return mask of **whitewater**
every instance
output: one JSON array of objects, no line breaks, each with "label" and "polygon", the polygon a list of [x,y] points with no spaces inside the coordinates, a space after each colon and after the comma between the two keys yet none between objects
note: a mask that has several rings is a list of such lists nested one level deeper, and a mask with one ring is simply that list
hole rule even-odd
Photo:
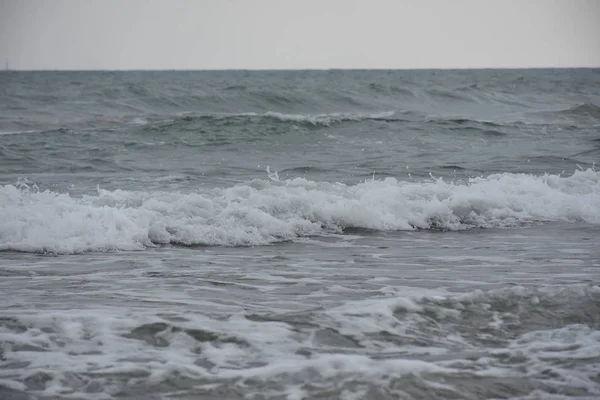
[{"label": "whitewater", "polygon": [[534,399],[597,399],[600,393],[600,71],[592,69],[557,70],[363,71],[0,72],[0,398],[5,399]]},{"label": "whitewater", "polygon": [[517,226],[539,222],[562,221],[600,223],[600,173],[589,169],[566,177],[551,175],[537,177],[524,174],[503,174],[471,179],[461,184],[446,183],[441,179],[417,182],[399,182],[393,178],[374,180],[350,186],[339,183],[321,183],[299,178],[282,181],[274,174],[272,182],[256,179],[248,184],[193,193],[110,191],[99,189],[96,196],[71,197],[67,194],[19,188],[12,185],[3,186],[0,192],[2,225],[0,250],[59,253],[74,253],[90,251],[139,250],[159,244],[246,246],[262,245],[332,232],[339,233],[351,228],[390,231],[425,229],[450,230]]}]

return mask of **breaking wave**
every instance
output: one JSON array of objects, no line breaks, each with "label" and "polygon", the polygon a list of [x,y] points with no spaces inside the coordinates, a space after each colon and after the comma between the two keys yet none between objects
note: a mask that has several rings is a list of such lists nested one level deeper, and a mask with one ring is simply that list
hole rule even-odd
[{"label": "breaking wave", "polygon": [[68,194],[34,190],[10,185],[0,186],[0,251],[75,253],[88,251],[139,250],[161,244],[243,246],[263,245],[356,228],[387,231],[425,229],[448,230],[520,226],[525,224],[550,221],[600,223],[600,172],[589,169],[566,177],[556,175],[496,174],[461,182],[446,182],[440,178],[417,182],[401,181],[391,178],[370,181],[351,186],[340,183],[317,182],[299,178],[280,181],[276,173],[269,173],[270,180],[256,180],[232,187],[182,193],[176,192],[139,192],[119,190],[109,191],[98,189],[97,195],[73,197]]}]

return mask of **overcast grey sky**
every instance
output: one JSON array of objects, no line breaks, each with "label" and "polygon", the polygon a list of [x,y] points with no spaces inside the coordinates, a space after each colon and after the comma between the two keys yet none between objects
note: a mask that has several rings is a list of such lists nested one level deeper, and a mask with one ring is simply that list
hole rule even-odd
[{"label": "overcast grey sky", "polygon": [[587,66],[600,66],[600,0],[242,0],[0,0],[0,61],[9,60],[12,69],[233,69],[368,68],[441,68]]}]

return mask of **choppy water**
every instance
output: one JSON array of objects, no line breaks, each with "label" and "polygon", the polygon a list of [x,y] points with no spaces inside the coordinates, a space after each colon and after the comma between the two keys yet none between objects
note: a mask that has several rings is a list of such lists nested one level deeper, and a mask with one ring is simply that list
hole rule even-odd
[{"label": "choppy water", "polygon": [[120,72],[3,72],[0,81],[0,399],[234,399],[238,398],[307,399],[595,399],[600,397],[600,176],[596,163],[600,160],[600,70],[466,71]]}]

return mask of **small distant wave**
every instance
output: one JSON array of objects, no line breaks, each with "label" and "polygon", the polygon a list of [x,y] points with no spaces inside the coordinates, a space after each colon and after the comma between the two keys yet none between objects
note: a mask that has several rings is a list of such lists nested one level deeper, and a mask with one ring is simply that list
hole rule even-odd
[{"label": "small distant wave", "polygon": [[387,111],[375,113],[340,113],[318,114],[292,114],[269,111],[270,112],[259,113],[251,112],[245,113],[215,114],[187,115],[179,117],[179,121],[185,122],[206,121],[214,121],[235,123],[238,122],[242,123],[268,121],[268,120],[286,123],[291,123],[302,126],[317,127],[321,126],[326,127],[339,123],[348,122],[356,122],[372,120],[379,121],[398,121],[402,119],[391,118],[398,114],[393,111]]},{"label": "small distant wave", "polygon": [[386,85],[378,83],[372,83],[368,85],[370,90],[376,93],[385,94],[396,96],[415,97],[415,93],[411,89],[399,87],[391,85]]},{"label": "small distant wave", "polygon": [[367,120],[388,120],[396,113],[393,111],[385,111],[383,112],[367,114],[357,113],[340,113],[326,114],[308,115],[286,114],[275,112],[269,112],[262,114],[264,117],[276,119],[282,121],[286,121],[302,123],[308,123],[314,125],[321,125],[328,126],[337,123],[349,121],[355,122]]},{"label": "small distant wave", "polygon": [[270,180],[258,180],[228,188],[220,188],[189,193],[112,191],[99,190],[95,196],[72,197],[67,194],[36,190],[10,185],[0,186],[0,250],[32,252],[73,253],[90,251],[137,250],[162,244],[222,246],[245,246],[262,245],[356,228],[385,231],[398,230],[432,229],[446,231],[480,228],[520,226],[524,224],[550,221],[600,223],[600,172],[589,169],[576,171],[572,176],[512,174],[506,173],[471,179],[465,182],[446,182],[440,179],[416,182],[399,181],[393,178],[350,185],[339,183],[316,182],[300,178],[281,181],[276,173],[269,173]]},{"label": "small distant wave", "polygon": [[552,117],[564,118],[583,119],[590,119],[600,121],[600,106],[590,103],[583,103],[575,106],[560,110],[552,111],[547,111],[539,112],[538,114],[543,116]]},{"label": "small distant wave", "polygon": [[465,118],[456,118],[452,119],[441,119],[435,120],[433,121],[447,123],[447,124],[462,125],[477,124],[482,126],[493,127],[500,127],[504,125],[498,123],[487,121],[483,121]]},{"label": "small distant wave", "polygon": [[465,102],[475,102],[474,98],[468,95],[467,91],[452,90],[448,89],[433,88],[426,91],[431,97],[443,100],[449,100]]},{"label": "small distant wave", "polygon": [[22,130],[20,131],[0,131],[0,136],[3,135],[10,135],[27,134],[36,133],[40,131],[34,130]]},{"label": "small distant wave", "polygon": [[243,85],[230,85],[232,86],[228,86],[223,89],[225,91],[243,91],[247,90],[247,86]]},{"label": "small distant wave", "polygon": [[585,115],[590,115],[599,116],[600,114],[600,106],[590,103],[585,103],[570,108],[559,112],[576,114]]},{"label": "small distant wave", "polygon": [[508,135],[503,130],[507,125],[488,121],[482,121],[463,118],[447,119],[439,118],[437,119],[431,119],[426,122],[443,126],[448,129],[455,131],[470,132],[486,136],[495,137],[500,137]]},{"label": "small distant wave", "polygon": [[456,170],[465,170],[466,168],[456,165],[444,165],[437,167],[441,169]]},{"label": "small distant wave", "polygon": [[[42,122],[37,121],[27,124],[25,128],[21,129],[0,129],[0,135],[38,134],[66,133],[70,133],[102,129],[115,129],[132,126],[143,126],[148,124],[157,117],[153,116],[145,116],[147,117],[133,115],[119,116],[91,115],[77,118],[53,119],[52,121]],[[19,122],[18,119],[8,122]]]},{"label": "small distant wave", "polygon": [[50,135],[55,134],[64,134],[75,133],[71,129],[64,127],[53,127],[49,129],[41,129],[37,130],[33,129],[31,130],[13,131],[1,132],[0,130],[0,135],[19,135],[38,134],[42,134],[40,135],[46,134]]},{"label": "small distant wave", "polygon": [[314,174],[325,173],[329,173],[333,172],[329,169],[322,168],[314,166],[300,166],[302,167],[298,167],[286,169],[280,171],[281,174],[305,174],[309,173]]},{"label": "small distant wave", "polygon": [[465,91],[465,92],[473,90],[481,90],[480,85],[476,84],[478,83],[475,83],[464,86],[463,86],[456,88],[456,90],[461,91]]}]

